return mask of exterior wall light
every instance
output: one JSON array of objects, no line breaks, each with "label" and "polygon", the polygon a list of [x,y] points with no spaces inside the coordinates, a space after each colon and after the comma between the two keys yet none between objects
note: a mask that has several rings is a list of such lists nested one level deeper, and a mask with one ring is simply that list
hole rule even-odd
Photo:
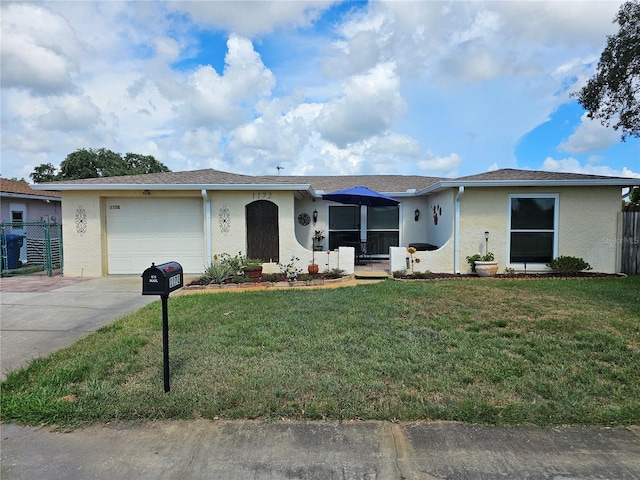
[{"label": "exterior wall light", "polygon": [[489,231],[485,231],[484,234],[486,247],[485,245],[485,254],[489,253],[488,252],[488,245],[489,235]]},{"label": "exterior wall light", "polygon": [[144,196],[145,195],[151,195],[151,194],[150,190],[146,189],[142,192]]},{"label": "exterior wall light", "polygon": [[419,209],[416,209],[414,212],[414,219],[416,222],[419,221],[420,212]]},{"label": "exterior wall light", "polygon": [[314,210],[312,214],[313,221],[314,225],[317,221],[318,219],[318,211],[316,210]]}]

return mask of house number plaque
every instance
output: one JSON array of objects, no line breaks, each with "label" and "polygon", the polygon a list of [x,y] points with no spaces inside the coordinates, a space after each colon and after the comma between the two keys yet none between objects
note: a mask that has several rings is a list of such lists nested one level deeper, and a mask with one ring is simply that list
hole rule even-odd
[{"label": "house number plaque", "polygon": [[272,195],[272,192],[253,192],[253,199],[271,199]]}]

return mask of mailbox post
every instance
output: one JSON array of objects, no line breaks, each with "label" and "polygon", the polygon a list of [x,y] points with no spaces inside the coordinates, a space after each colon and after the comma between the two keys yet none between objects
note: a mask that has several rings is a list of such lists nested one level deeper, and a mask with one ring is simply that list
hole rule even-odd
[{"label": "mailbox post", "polygon": [[142,295],[160,295],[162,303],[163,356],[164,384],[164,393],[170,392],[169,365],[169,349],[168,326],[168,298],[170,293],[184,286],[183,270],[180,264],[176,262],[169,262],[155,266],[154,262],[150,267],[143,272],[142,277]]}]

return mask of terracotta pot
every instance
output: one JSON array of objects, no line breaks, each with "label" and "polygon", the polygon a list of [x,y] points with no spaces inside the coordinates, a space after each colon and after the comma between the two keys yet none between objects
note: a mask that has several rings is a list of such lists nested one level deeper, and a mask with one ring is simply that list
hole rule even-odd
[{"label": "terracotta pot", "polygon": [[475,270],[479,277],[488,277],[495,276],[497,272],[498,268],[498,263],[495,261],[475,261]]},{"label": "terracotta pot", "polygon": [[308,273],[314,275],[312,274],[317,274],[319,270],[319,266],[316,264],[311,264],[309,265],[308,266]]},{"label": "terracotta pot", "polygon": [[257,266],[259,267],[245,267],[244,269],[245,277],[247,277],[251,279],[257,279],[261,277],[262,273],[262,266]]}]

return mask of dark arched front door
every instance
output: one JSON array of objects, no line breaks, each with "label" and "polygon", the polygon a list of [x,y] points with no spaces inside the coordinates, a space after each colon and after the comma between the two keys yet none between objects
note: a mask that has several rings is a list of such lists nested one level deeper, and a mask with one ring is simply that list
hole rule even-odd
[{"label": "dark arched front door", "polygon": [[260,259],[264,262],[279,262],[279,238],[278,215],[278,209],[277,205],[269,201],[263,200],[258,200],[246,206],[247,255],[247,257]]}]

